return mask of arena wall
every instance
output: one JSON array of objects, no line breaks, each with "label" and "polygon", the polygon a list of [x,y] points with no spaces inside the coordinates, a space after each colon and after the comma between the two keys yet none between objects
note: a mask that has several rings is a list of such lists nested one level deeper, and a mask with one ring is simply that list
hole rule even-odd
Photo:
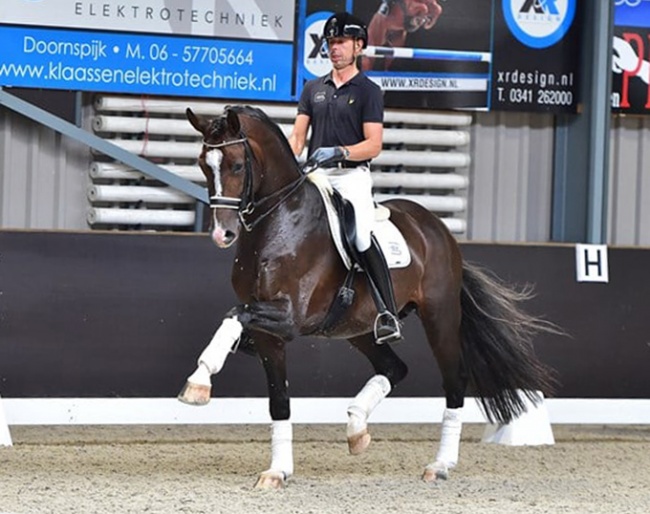
[{"label": "arena wall", "polygon": [[[215,248],[206,236],[189,234],[155,234],[0,231],[0,392],[4,398],[174,398],[226,312],[236,302],[228,279],[234,252]],[[649,251],[643,248],[609,247],[609,283],[576,283],[575,250],[572,245],[510,245],[462,243],[465,258],[489,268],[511,284],[534,284],[537,294],[528,306],[530,311],[558,324],[568,333],[569,337],[544,336],[534,342],[538,355],[558,371],[561,384],[557,398],[650,399],[650,383],[647,379],[648,348],[646,299],[650,282]],[[348,397],[355,394],[371,374],[370,365],[344,341],[305,339],[292,342],[288,347],[289,378],[293,397]],[[439,373],[414,314],[407,320],[405,341],[394,347],[410,368],[409,376],[390,396],[403,398],[442,396]],[[267,397],[262,368],[254,357],[235,353],[215,380],[215,394],[221,397]]]}]

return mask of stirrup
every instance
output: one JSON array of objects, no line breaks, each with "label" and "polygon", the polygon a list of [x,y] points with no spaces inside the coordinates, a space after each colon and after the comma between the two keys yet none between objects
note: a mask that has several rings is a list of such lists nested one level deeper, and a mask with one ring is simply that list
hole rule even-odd
[{"label": "stirrup", "polygon": [[396,342],[403,339],[401,332],[400,323],[397,317],[387,310],[378,314],[374,323],[374,333],[376,344],[380,345],[382,344]]}]

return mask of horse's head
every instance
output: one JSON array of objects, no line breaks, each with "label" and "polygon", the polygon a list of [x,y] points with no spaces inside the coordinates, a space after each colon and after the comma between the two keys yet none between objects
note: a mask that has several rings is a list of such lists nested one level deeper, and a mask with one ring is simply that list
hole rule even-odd
[{"label": "horse's head", "polygon": [[252,155],[248,141],[242,130],[238,115],[234,110],[227,108],[221,118],[209,119],[197,116],[189,107],[186,112],[187,117],[192,126],[203,135],[203,145],[198,161],[206,179],[213,214],[211,233],[213,241],[220,247],[226,248],[236,241],[239,231],[239,211],[244,208],[241,203],[251,201],[252,190],[251,161]]},{"label": "horse's head", "polygon": [[[189,107],[185,112],[190,123],[203,137],[203,145],[198,161],[206,179],[212,211],[211,237],[219,247],[227,248],[237,240],[241,225],[250,231],[257,221],[266,215],[255,212],[255,220],[251,221],[255,208],[269,197],[274,197],[278,188],[297,178],[297,164],[285,137],[279,129],[262,111],[250,107],[236,106],[226,108],[222,116],[213,120],[197,116]],[[287,170],[291,178],[286,177]]]}]

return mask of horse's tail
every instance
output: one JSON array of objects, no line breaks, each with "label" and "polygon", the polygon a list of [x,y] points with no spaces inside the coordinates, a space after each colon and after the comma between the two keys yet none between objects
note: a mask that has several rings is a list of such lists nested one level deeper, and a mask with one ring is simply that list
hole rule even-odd
[{"label": "horse's tail", "polygon": [[533,336],[541,332],[561,334],[561,330],[552,323],[525,313],[519,305],[532,297],[532,291],[529,286],[520,291],[513,289],[474,265],[464,262],[461,296],[462,316],[461,333],[465,365],[476,394],[489,420],[506,424],[525,411],[525,399],[519,395],[523,392],[533,402],[539,401],[539,396],[534,393],[539,390],[546,395],[552,394],[557,384],[554,371],[538,360],[534,353],[532,342]]}]

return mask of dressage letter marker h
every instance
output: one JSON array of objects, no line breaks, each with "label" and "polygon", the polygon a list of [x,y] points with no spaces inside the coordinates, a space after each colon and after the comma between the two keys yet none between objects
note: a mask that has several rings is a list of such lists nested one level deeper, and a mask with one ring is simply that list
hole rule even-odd
[{"label": "dressage letter marker h", "polygon": [[608,260],[607,245],[580,244],[576,244],[576,273],[578,282],[608,282]]}]

